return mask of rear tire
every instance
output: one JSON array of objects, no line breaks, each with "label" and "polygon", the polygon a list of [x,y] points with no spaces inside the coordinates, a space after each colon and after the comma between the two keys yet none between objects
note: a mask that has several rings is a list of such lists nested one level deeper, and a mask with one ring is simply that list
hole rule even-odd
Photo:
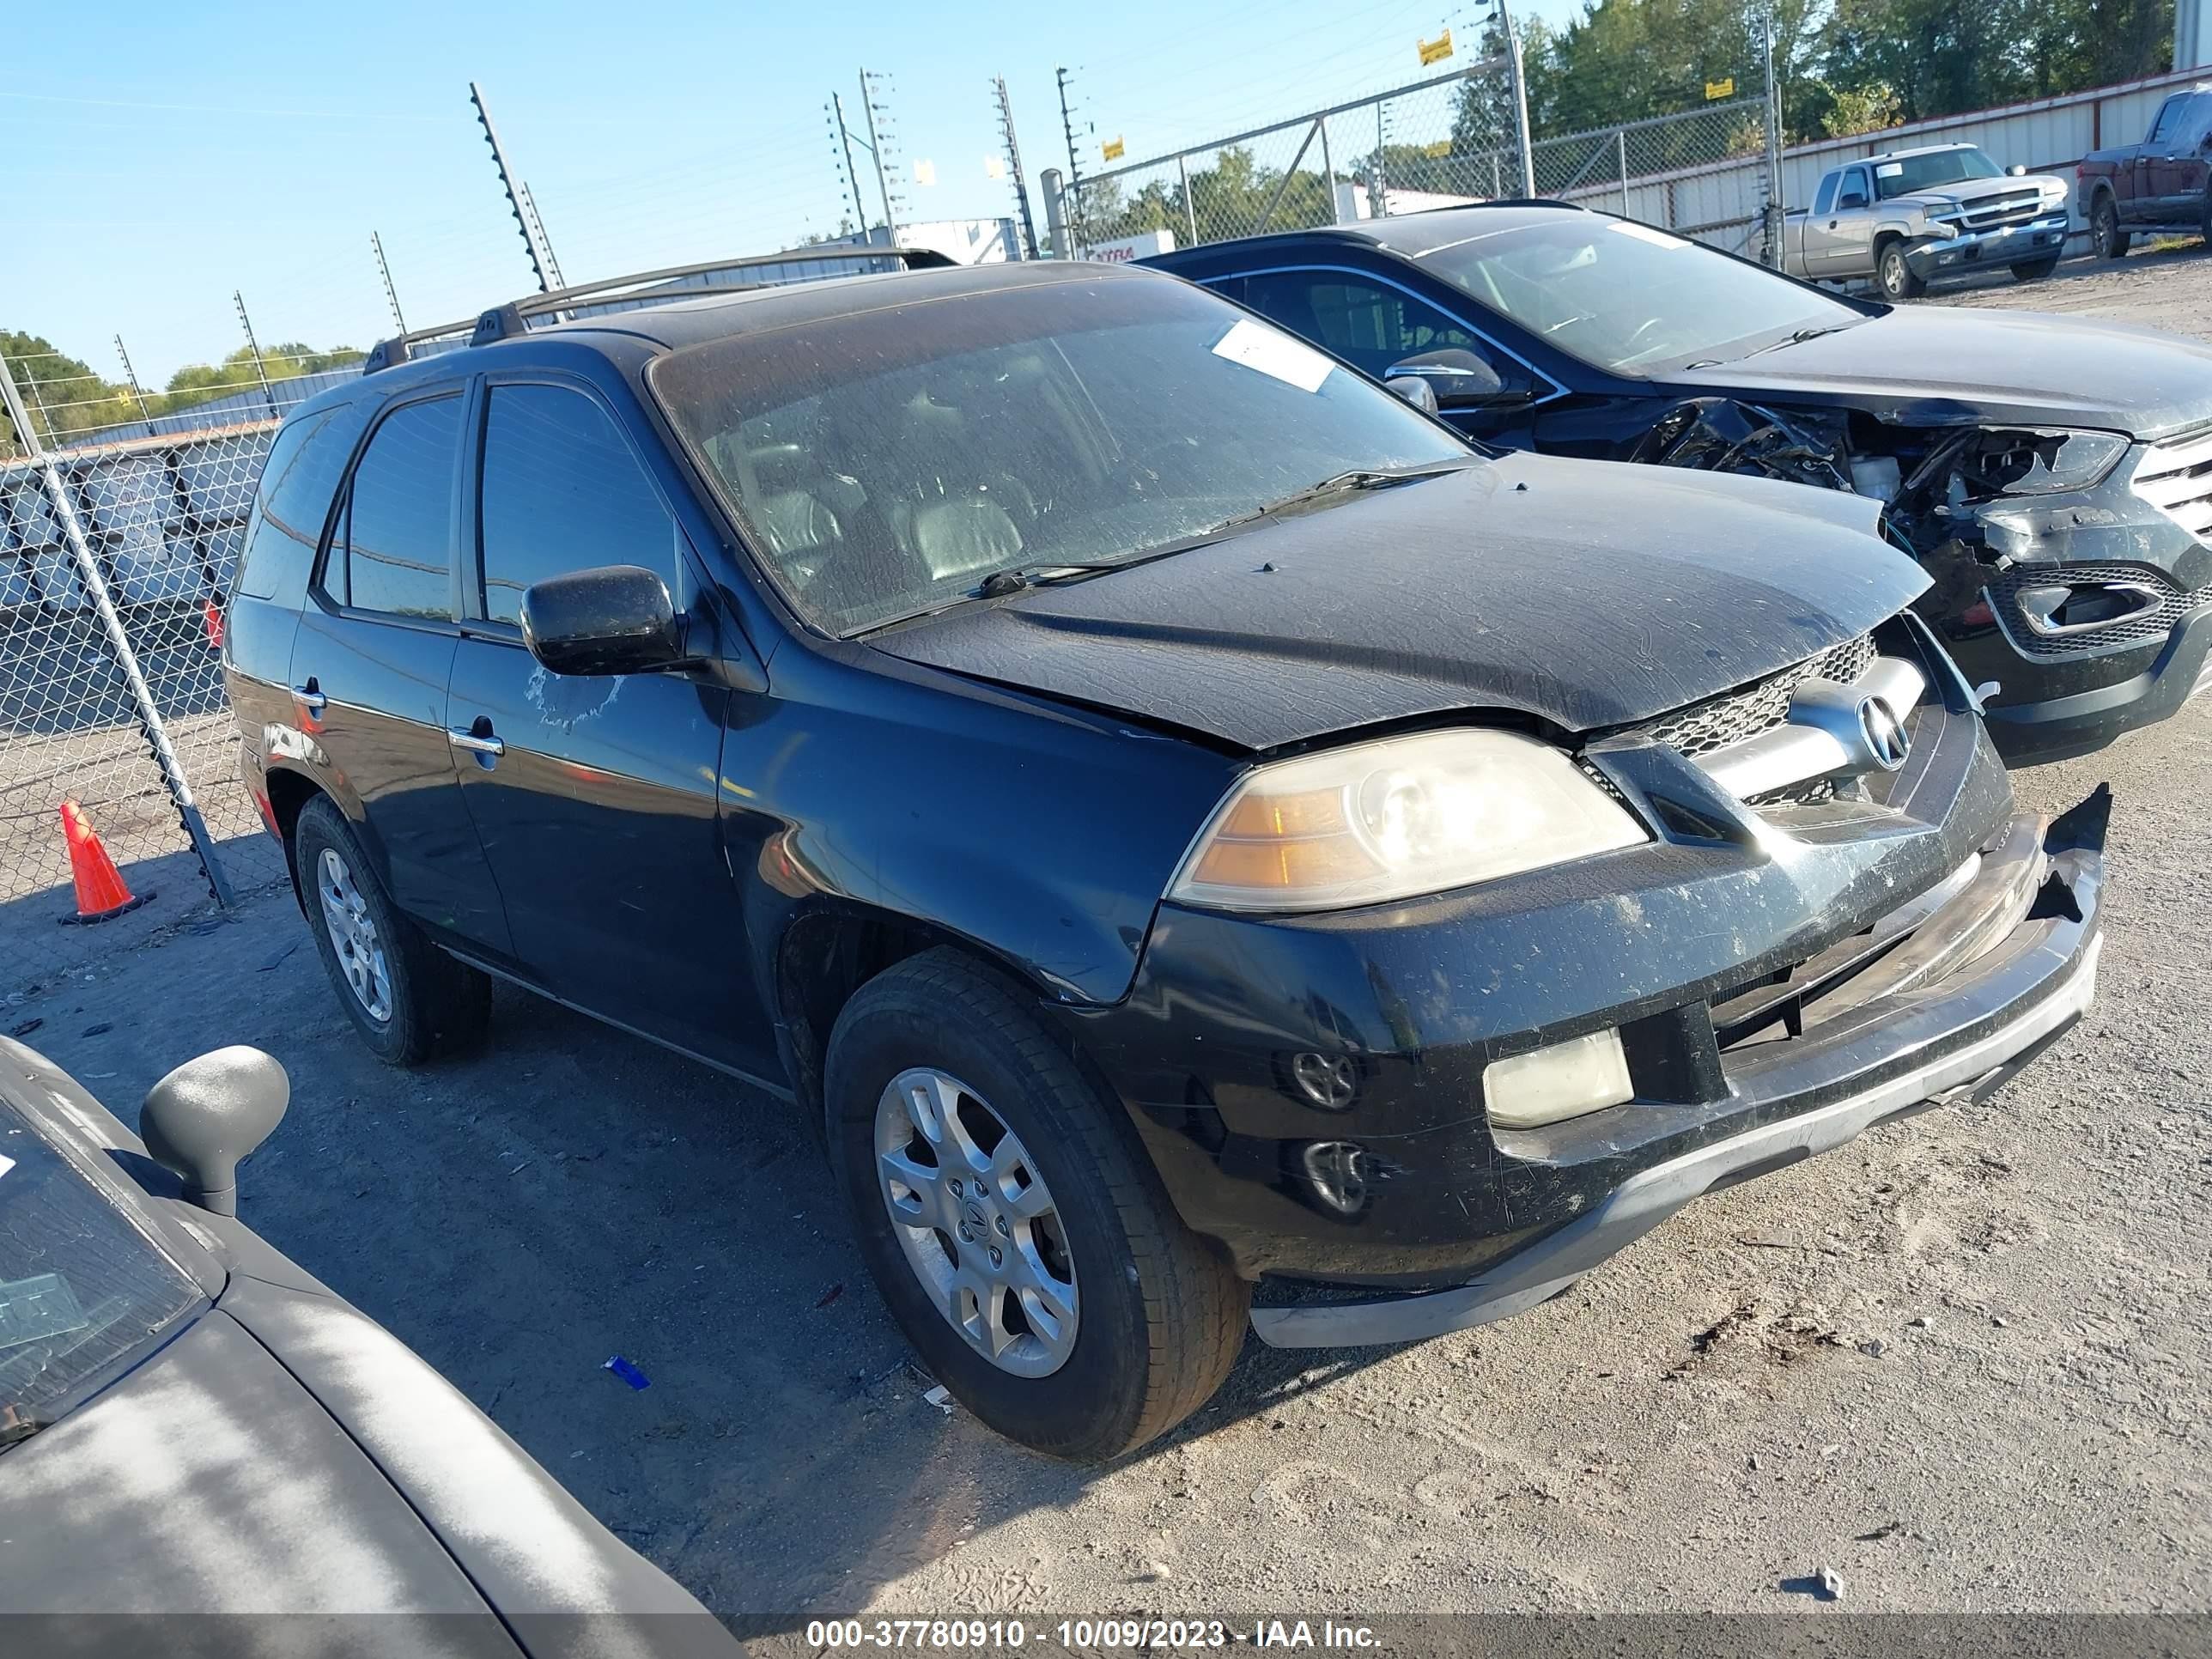
[{"label": "rear tire", "polygon": [[2009,268],[2016,282],[2026,283],[2042,280],[2050,276],[2056,271],[2060,263],[2058,255],[2017,264]]},{"label": "rear tire", "polygon": [[1905,243],[1900,240],[1893,240],[1883,244],[1877,252],[1877,283],[1885,299],[1894,304],[1920,297],[1925,292],[1926,283],[1912,272],[1905,258]]},{"label": "rear tire", "polygon": [[405,1066],[471,1045],[481,1037],[488,1024],[490,999],[489,978],[440,951],[392,902],[347,820],[327,799],[319,797],[303,807],[294,830],[294,860],[307,921],[337,997],[369,1048],[389,1065]]},{"label": "rear tire", "polygon": [[2100,192],[2092,210],[2091,217],[2091,239],[2094,252],[2100,258],[2115,259],[2124,257],[2131,243],[2131,234],[2121,228],[2115,199],[2109,192]]},{"label": "rear tire", "polygon": [[1250,1291],[1219,1251],[1182,1224],[1124,1115],[1012,993],[957,953],[939,949],[896,964],[858,991],[838,1018],[828,1051],[825,1103],[832,1163],[850,1207],[862,1252],[890,1310],[931,1370],[971,1413],[1000,1434],[1048,1455],[1085,1462],[1114,1459],[1164,1433],[1205,1404],[1232,1367],[1245,1334]]}]

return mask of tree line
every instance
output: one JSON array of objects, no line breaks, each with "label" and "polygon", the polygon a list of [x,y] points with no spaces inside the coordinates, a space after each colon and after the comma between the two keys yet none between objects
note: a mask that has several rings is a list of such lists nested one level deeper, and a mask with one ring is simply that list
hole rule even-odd
[{"label": "tree line", "polygon": [[[1708,90],[1733,81],[1735,99],[1757,98],[1764,88],[1764,31],[1771,9],[1777,83],[1784,143],[1850,136],[1941,116],[2106,85],[2158,72],[2170,64],[2175,0],[1592,0],[1564,27],[1523,21],[1524,70],[1532,139],[1543,141],[1708,106]],[[1129,195],[1110,180],[1083,189],[1076,204],[1080,232],[1093,241],[1164,229],[1185,239],[1191,216],[1207,238],[1267,228],[1285,229],[1328,222],[1331,204],[1312,149],[1294,173],[1261,163],[1250,146],[1236,146],[1188,170],[1188,210],[1181,182],[1156,179]],[[1514,191],[1515,121],[1508,76],[1502,73],[1473,77],[1458,87],[1449,137],[1423,143],[1393,142],[1387,132],[1347,162],[1338,138],[1339,181],[1478,196]],[[1683,146],[1685,154],[1630,155],[1631,175],[1759,150],[1764,138],[1755,111],[1747,120],[1639,134],[1638,144]],[[1569,179],[1547,178],[1547,161],[1569,171],[1591,159],[1595,179],[1616,178],[1618,164],[1563,145],[1539,154],[1539,191],[1568,188]],[[1501,56],[1504,42],[1493,20],[1471,56]]]},{"label": "tree line", "polygon": [[[0,358],[4,358],[29,417],[45,441],[60,441],[116,427],[127,437],[129,424],[158,416],[176,413],[241,392],[258,390],[264,375],[271,383],[358,362],[365,354],[348,345],[319,350],[299,341],[284,343],[261,351],[258,373],[252,349],[242,346],[216,363],[188,365],[177,370],[161,390],[138,389],[101,375],[85,362],[60,352],[43,336],[0,329]],[[20,448],[12,422],[0,408],[0,453]]]}]

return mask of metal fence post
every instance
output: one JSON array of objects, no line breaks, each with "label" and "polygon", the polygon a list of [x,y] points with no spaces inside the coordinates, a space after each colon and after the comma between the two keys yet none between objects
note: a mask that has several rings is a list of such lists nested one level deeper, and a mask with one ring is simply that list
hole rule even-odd
[{"label": "metal fence post", "polygon": [[1766,204],[1763,216],[1763,263],[1779,270],[1783,264],[1782,232],[1787,205],[1784,199],[1783,142],[1778,81],[1774,57],[1775,13],[1771,9],[1765,14],[1762,32],[1765,106],[1764,141]]},{"label": "metal fence post", "polygon": [[230,908],[235,902],[191,792],[100,568],[86,537],[69,489],[56,459],[47,452],[25,412],[9,363],[0,356],[0,395],[30,461],[40,471],[53,514],[70,552],[81,582],[93,600],[107,642],[125,677],[136,714],[185,830],[202,864],[212,895],[220,907]]},{"label": "metal fence post", "polygon": [[1065,259],[1073,256],[1068,244],[1061,173],[1058,168],[1048,167],[1040,173],[1040,185],[1044,203],[1046,223],[1046,239],[1048,258]]},{"label": "metal fence post", "polygon": [[1626,146],[1626,128],[1616,130],[1615,135],[1621,197],[1621,216],[1625,220],[1632,217],[1630,203],[1629,175]]},{"label": "metal fence post", "polygon": [[1329,223],[1334,225],[1341,222],[1341,216],[1338,206],[1328,118],[1325,114],[1317,118],[1322,152],[1322,171],[1328,204]]},{"label": "metal fence post", "polygon": [[1181,193],[1184,208],[1189,246],[1196,246],[1200,242],[1187,161],[1187,154],[1178,153],[1176,159]]}]

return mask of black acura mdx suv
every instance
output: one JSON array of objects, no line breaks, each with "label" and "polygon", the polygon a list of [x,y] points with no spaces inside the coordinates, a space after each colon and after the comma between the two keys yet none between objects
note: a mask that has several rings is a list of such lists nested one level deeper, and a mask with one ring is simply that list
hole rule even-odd
[{"label": "black acura mdx suv", "polygon": [[2049,823],[2017,814],[1969,688],[1910,607],[1927,578],[1872,534],[1873,505],[1789,483],[1486,453],[1329,357],[1197,287],[1149,272],[1050,263],[820,281],[549,321],[494,311],[467,348],[393,364],[302,406],[274,443],[225,636],[246,767],[343,1005],[377,1053],[408,1063],[478,1034],[496,975],[746,1078],[819,1123],[877,1285],[932,1369],[987,1423],[1048,1452],[1098,1459],[1148,1441],[1206,1401],[1252,1326],[1277,1345],[1393,1342],[1481,1323],[1539,1303],[1699,1194],[1833,1146],[1887,1117],[1990,1088],[2081,1015],[2094,983],[2105,795]]}]

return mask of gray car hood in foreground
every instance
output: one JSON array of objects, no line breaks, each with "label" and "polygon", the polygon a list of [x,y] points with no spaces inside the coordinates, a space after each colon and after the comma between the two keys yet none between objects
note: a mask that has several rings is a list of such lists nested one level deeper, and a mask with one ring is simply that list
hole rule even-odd
[{"label": "gray car hood in foreground", "polygon": [[1877,502],[1770,480],[1516,454],[1464,471],[1353,497],[1156,562],[886,631],[870,643],[900,658],[1196,731],[1255,751],[1412,717],[1458,710],[1516,711],[1575,732],[1636,722],[1742,684],[1862,634],[1910,603],[1928,584],[1917,564],[1874,538]]},{"label": "gray car hood in foreground", "polygon": [[1851,406],[1904,425],[2002,422],[2109,429],[2154,440],[2212,422],[2212,344],[2111,321],[2030,313],[1929,306],[1896,307],[1866,322],[1749,359],[1668,373],[1662,389],[1692,395],[1749,395],[1790,403]]}]

